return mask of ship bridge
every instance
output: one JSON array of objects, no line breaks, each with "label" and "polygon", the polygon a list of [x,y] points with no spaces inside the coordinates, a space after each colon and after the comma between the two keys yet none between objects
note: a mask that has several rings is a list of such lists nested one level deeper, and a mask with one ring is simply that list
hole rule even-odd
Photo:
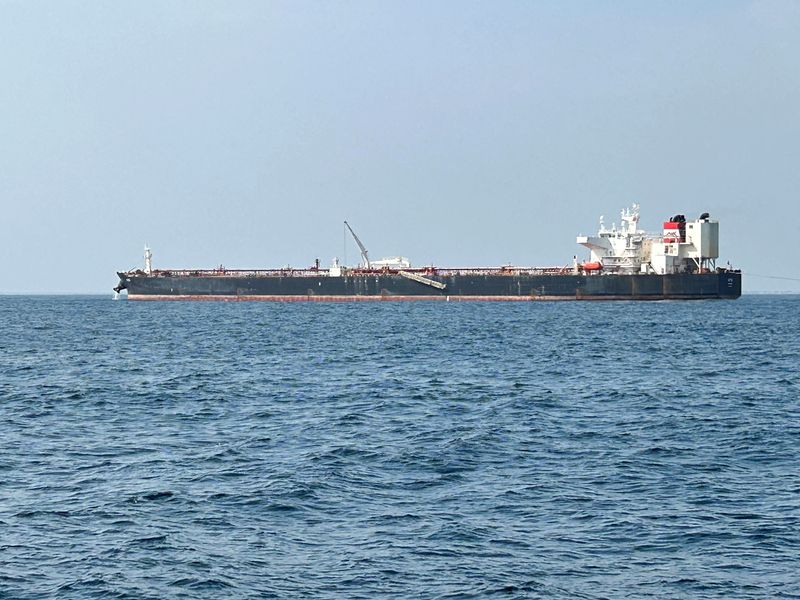
[{"label": "ship bridge", "polygon": [[600,226],[596,236],[578,236],[576,241],[590,250],[590,260],[582,265],[576,265],[576,269],[581,270],[623,274],[644,273],[664,274],[702,272],[715,268],[715,262],[719,255],[719,223],[711,220],[708,213],[704,213],[695,221],[687,222],[683,215],[676,215],[663,224],[663,230],[661,234],[649,233],[638,227],[640,212],[638,203],[621,211],[621,223],[619,229],[614,223],[610,228],[606,228],[603,217],[600,218]]}]

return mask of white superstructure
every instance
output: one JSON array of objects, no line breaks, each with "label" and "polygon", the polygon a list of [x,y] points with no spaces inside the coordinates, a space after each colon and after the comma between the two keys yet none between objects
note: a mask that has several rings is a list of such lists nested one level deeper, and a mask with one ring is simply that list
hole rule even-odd
[{"label": "white superstructure", "polygon": [[624,274],[643,273],[665,274],[708,271],[715,268],[715,262],[719,255],[719,223],[710,219],[708,213],[703,213],[699,219],[689,222],[681,215],[677,215],[664,223],[663,232],[659,234],[649,233],[639,229],[639,204],[634,205],[621,211],[621,224],[619,230],[614,223],[611,228],[606,228],[601,216],[599,231],[596,236],[578,236],[577,242],[591,250],[590,260],[577,267],[582,270]]},{"label": "white superstructure", "polygon": [[396,257],[382,258],[381,260],[371,261],[371,268],[376,269],[388,268],[391,269],[406,269],[411,267],[411,263],[409,259],[401,256]]}]

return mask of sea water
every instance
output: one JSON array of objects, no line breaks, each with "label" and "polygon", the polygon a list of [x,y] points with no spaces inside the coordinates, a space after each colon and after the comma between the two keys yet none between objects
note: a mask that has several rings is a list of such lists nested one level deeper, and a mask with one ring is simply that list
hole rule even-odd
[{"label": "sea water", "polygon": [[0,315],[0,596],[15,598],[362,598],[393,597],[433,598],[524,597],[537,598],[762,598],[800,595],[800,376],[800,297],[746,296],[737,301],[569,303],[115,303],[108,297],[1,297]]}]

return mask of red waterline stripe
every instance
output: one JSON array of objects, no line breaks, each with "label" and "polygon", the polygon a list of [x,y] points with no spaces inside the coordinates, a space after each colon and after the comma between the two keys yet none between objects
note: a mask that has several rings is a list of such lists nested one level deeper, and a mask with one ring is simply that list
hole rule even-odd
[{"label": "red waterline stripe", "polygon": [[174,301],[182,300],[187,301],[262,301],[285,302],[364,302],[387,301],[527,301],[534,299],[530,297],[508,296],[453,296],[423,295],[350,295],[344,296],[322,295],[187,295],[145,295],[129,294],[127,299],[139,301],[143,300]]},{"label": "red waterline stripe", "polygon": [[511,302],[550,301],[573,301],[577,300],[590,301],[617,300],[654,300],[677,299],[707,299],[715,296],[636,296],[630,295],[586,296],[579,297],[573,296],[453,296],[427,295],[408,295],[364,296],[352,295],[346,296],[306,295],[154,295],[129,294],[127,299],[137,301],[221,301],[228,302],[251,301],[294,302],[337,302],[414,301],[450,301],[454,302],[469,301]]}]

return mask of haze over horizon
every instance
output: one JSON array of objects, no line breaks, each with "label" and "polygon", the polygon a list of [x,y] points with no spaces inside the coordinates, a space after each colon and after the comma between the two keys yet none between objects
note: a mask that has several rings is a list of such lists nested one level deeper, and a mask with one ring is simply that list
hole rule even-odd
[{"label": "haze over horizon", "polygon": [[[693,218],[706,211],[721,222],[721,264],[729,262],[745,271],[744,291],[800,291],[799,275],[785,263],[795,255],[800,213],[800,2],[727,0],[690,3],[658,2],[270,2],[57,3],[0,0],[0,135],[0,235],[7,255],[0,269],[0,293],[112,293],[117,271],[141,265],[143,244],[153,247],[155,267],[300,267],[344,256],[342,220],[347,219],[375,257],[403,254],[419,265],[564,265],[585,254],[574,236],[595,231],[599,217],[619,224],[619,210],[637,201],[642,207],[642,226],[651,231],[677,212]],[[347,239],[347,262],[356,263],[359,250]]]}]

